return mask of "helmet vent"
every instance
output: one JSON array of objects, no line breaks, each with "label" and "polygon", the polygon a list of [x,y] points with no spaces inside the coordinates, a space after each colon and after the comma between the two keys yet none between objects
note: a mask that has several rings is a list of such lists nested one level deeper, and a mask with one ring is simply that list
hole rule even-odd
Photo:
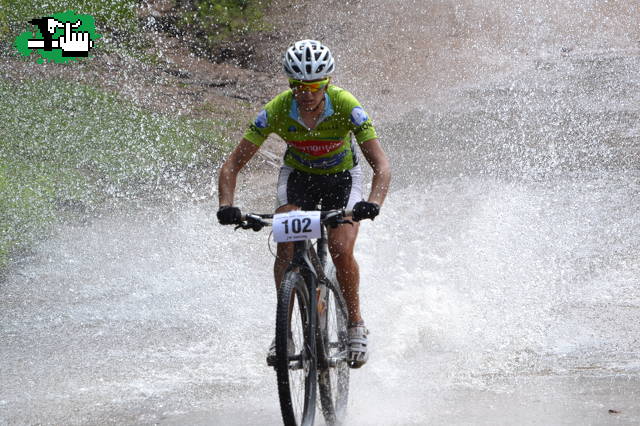
[{"label": "helmet vent", "polygon": [[334,59],[329,49],[317,40],[302,40],[295,43],[288,48],[283,58],[284,70],[288,77],[301,80],[314,80],[328,77],[335,70]]}]

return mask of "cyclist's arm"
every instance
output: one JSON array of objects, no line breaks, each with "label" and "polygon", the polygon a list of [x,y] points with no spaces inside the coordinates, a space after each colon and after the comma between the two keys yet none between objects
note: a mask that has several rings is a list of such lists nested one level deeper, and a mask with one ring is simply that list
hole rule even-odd
[{"label": "cyclist's arm", "polygon": [[258,146],[244,138],[243,138],[238,145],[225,162],[221,168],[219,173],[218,184],[219,206],[229,205],[233,205],[234,195],[236,186],[236,182],[238,173],[255,154],[259,148]]},{"label": "cyclist's arm", "polygon": [[386,155],[377,139],[373,138],[360,144],[361,151],[371,166],[373,170],[372,189],[368,201],[382,206],[389,187],[391,176],[390,166]]}]

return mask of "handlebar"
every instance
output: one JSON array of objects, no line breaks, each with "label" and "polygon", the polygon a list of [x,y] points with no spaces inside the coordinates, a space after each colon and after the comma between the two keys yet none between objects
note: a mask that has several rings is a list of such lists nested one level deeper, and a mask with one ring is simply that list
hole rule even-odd
[{"label": "handlebar", "polygon": [[[271,222],[266,221],[265,219],[273,219],[274,215],[273,213],[269,214],[248,213],[241,216],[241,222],[234,229],[251,229],[257,232],[266,226],[271,226]],[[344,218],[352,215],[352,210],[338,209],[340,210],[334,210],[320,211],[321,215],[321,222],[328,226],[335,227],[341,224],[353,224],[351,221]]]}]

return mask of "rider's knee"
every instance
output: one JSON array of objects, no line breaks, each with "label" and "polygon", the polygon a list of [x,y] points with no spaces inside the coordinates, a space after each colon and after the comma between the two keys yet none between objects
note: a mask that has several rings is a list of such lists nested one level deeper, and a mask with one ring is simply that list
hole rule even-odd
[{"label": "rider's knee", "polygon": [[340,269],[343,265],[346,267],[351,265],[355,262],[355,258],[352,250],[332,250],[331,255],[333,262],[336,267]]},{"label": "rider's knee", "polygon": [[289,262],[293,256],[294,247],[293,243],[278,243],[277,246],[276,255],[277,261],[284,261]]}]

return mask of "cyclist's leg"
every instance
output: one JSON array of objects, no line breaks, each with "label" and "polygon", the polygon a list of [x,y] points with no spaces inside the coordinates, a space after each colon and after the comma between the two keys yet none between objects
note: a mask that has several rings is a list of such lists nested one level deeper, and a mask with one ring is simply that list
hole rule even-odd
[{"label": "cyclist's leg", "polygon": [[354,222],[354,225],[342,225],[328,230],[329,244],[329,250],[336,269],[336,277],[341,287],[347,306],[349,317],[349,323],[358,323],[362,322],[362,318],[359,303],[359,267],[353,252],[359,228],[359,224]]},{"label": "cyclist's leg", "polygon": [[330,231],[330,241],[329,246],[333,261],[336,267],[336,275],[342,289],[348,312],[348,326],[349,348],[347,355],[348,365],[353,368],[359,368],[367,362],[368,356],[368,346],[367,339],[368,331],[364,324],[360,311],[359,298],[359,270],[358,265],[353,255],[353,251],[359,224],[353,226],[343,225]]},{"label": "cyclist's leg", "polygon": [[[353,225],[342,225],[328,230],[329,248],[333,262],[336,268],[336,276],[344,295],[348,310],[350,324],[362,322],[359,304],[359,268],[354,255],[354,248],[360,224],[354,221]],[[328,183],[332,191],[324,195],[322,203],[324,209],[337,209],[341,208],[352,209],[355,203],[362,200],[362,172],[360,166],[356,166],[350,170],[331,176],[332,181]]]},{"label": "cyclist's leg", "polygon": [[[368,331],[364,325],[360,311],[359,296],[359,268],[353,252],[360,224],[354,222],[353,226],[347,225],[342,225],[329,230],[329,248],[336,271],[336,277],[340,284],[348,310],[348,322],[349,348],[347,356],[349,367],[358,368],[365,364],[368,358],[367,337]],[[352,209],[356,202],[362,200],[362,173],[360,167],[357,166],[350,170],[336,175],[331,187],[336,188],[323,201],[323,209],[341,208]]]},{"label": "cyclist's leg", "polygon": [[[294,243],[277,243],[277,253],[274,265],[274,275],[276,290],[278,290],[283,278],[285,271],[291,260],[293,255]],[[294,210],[299,210],[300,208],[292,204],[285,204],[276,209],[276,213],[283,213]]]},{"label": "cyclist's leg", "polygon": [[[274,264],[274,276],[276,291],[276,297],[278,297],[280,287],[283,281],[286,270],[292,258],[294,247],[293,243],[277,243],[277,252]],[[267,365],[274,365],[276,357],[276,342],[274,338],[267,352]],[[291,204],[286,204],[276,209],[276,213],[282,213],[300,209],[296,206]]]},{"label": "cyclist's leg", "polygon": [[[305,209],[312,210],[318,202],[316,191],[309,190],[309,186],[313,187],[310,176],[285,165],[281,167],[277,185],[277,205],[276,213],[282,213],[294,210]],[[274,277],[276,289],[278,289],[293,255],[294,243],[278,243],[276,259],[274,265]]]}]

